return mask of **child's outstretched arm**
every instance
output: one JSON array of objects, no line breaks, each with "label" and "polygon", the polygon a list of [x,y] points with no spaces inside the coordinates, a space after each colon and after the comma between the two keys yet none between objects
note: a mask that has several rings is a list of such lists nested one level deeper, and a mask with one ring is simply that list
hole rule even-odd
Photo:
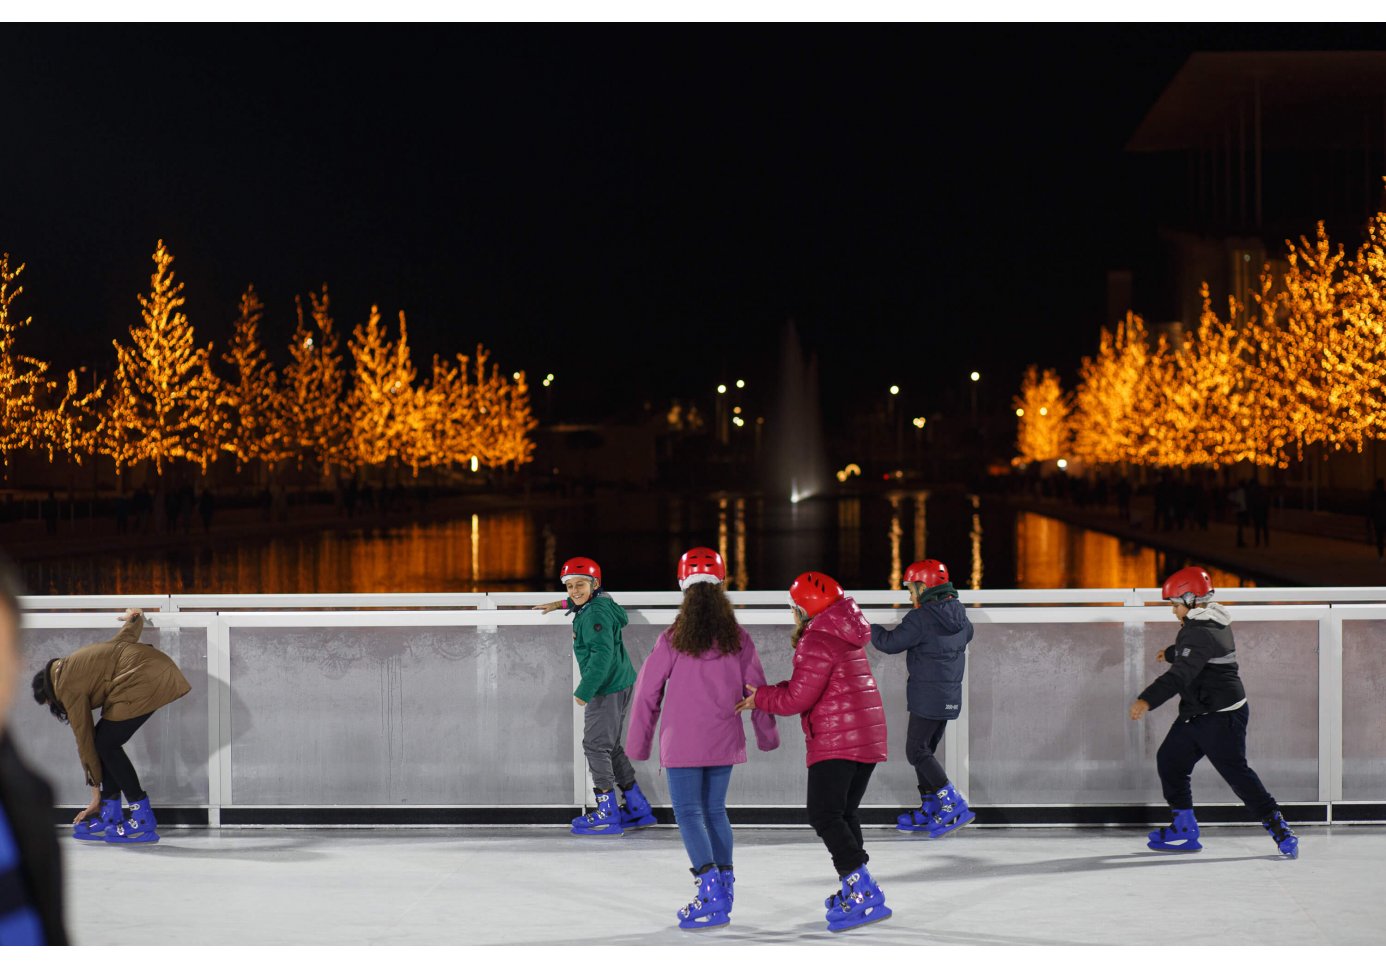
[{"label": "child's outstretched arm", "polygon": [[1191,634],[1182,632],[1175,644],[1163,650],[1164,658],[1172,663],[1171,668],[1160,676],[1139,695],[1138,699],[1143,700],[1151,710],[1178,693],[1198,675],[1216,650],[1216,643],[1210,635],[1195,632]]},{"label": "child's outstretched arm", "polygon": [[651,654],[642,665],[637,677],[632,703],[632,708],[625,748],[629,758],[639,761],[648,759],[651,754],[654,734],[660,713],[666,684],[672,668],[673,654],[668,642],[668,632],[661,634]]},{"label": "child's outstretched arm", "polygon": [[922,614],[918,609],[908,612],[899,624],[892,629],[876,624],[871,625],[871,643],[878,651],[888,654],[897,654],[924,644],[928,637],[925,633]]},{"label": "child's outstretched arm", "polygon": [[[741,670],[743,683],[758,689],[765,686],[767,682],[759,656],[749,635],[743,632],[741,654]],[[756,734],[757,746],[762,752],[768,752],[778,748],[780,742],[777,725],[774,716],[768,712],[757,707],[752,710],[751,720]]]},{"label": "child's outstretched arm", "polygon": [[760,687],[754,694],[756,708],[775,715],[786,716],[804,713],[813,707],[826,689],[834,664],[831,656],[813,647],[808,641],[801,641],[795,657],[794,669],[790,680],[782,685]]}]

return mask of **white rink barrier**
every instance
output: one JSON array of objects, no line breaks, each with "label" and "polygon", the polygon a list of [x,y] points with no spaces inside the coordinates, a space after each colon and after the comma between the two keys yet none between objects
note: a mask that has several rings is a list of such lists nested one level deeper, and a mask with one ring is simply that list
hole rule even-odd
[{"label": "white rink barrier", "polygon": [[[570,696],[577,680],[568,617],[531,610],[559,592],[314,595],[35,596],[25,600],[23,651],[26,671],[115,632],[117,611],[132,604],[149,610],[145,639],[173,656],[195,687],[190,695],[156,714],[130,743],[130,753],[162,816],[176,823],[370,824],[558,823],[592,800],[581,747],[581,712]],[[961,591],[975,627],[961,717],[945,733],[941,760],[985,824],[1135,823],[1166,816],[1155,771],[1155,751],[1175,714],[1176,699],[1134,724],[1125,715],[1131,699],[1165,668],[1154,655],[1175,638],[1176,622],[1155,588]],[[1218,597],[1230,607],[1251,710],[1248,758],[1293,823],[1386,821],[1386,641],[1386,588],[1229,589]],[[781,749],[762,754],[748,725],[748,763],[736,769],[729,799],[737,823],[801,823],[805,778],[802,734],[795,719],[781,719]],[[890,761],[877,767],[865,805],[869,822],[886,822],[917,798],[913,771],[904,759],[906,658],[870,652],[890,718]],[[26,698],[14,706],[11,728],[26,756],[53,782],[61,804],[80,805],[88,799],[70,730]],[[792,654],[786,593],[730,592],[772,682],[788,677]],[[677,613],[678,591],[616,593],[631,617],[624,640],[637,668]],[[1233,793],[1205,762],[1193,775],[1201,822],[1246,821]],[[895,623],[908,605],[903,590],[852,593],[872,622]],[[642,787],[658,807],[669,801],[656,758],[636,765]]]}]

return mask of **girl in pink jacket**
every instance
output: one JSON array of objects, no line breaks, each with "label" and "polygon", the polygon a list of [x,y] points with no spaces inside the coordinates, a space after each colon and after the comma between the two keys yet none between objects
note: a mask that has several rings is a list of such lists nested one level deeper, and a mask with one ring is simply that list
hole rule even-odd
[{"label": "girl in pink jacket", "polygon": [[[722,588],[726,569],[720,554],[709,548],[694,548],[679,559],[678,582],[684,594],[678,618],[659,638],[637,677],[626,746],[629,758],[643,761],[650,756],[656,722],[664,715],[660,735],[660,763],[666,770],[675,817],[692,865],[698,896],[678,913],[680,927],[690,929],[728,924],[733,902],[732,831],[725,806],[733,765],[747,761],[743,721],[734,708],[744,694],[744,684],[765,685],[765,674],[751,638],[736,622],[734,611]],[[757,711],[752,717],[759,749],[769,751],[779,747],[778,729],[771,714]]]}]

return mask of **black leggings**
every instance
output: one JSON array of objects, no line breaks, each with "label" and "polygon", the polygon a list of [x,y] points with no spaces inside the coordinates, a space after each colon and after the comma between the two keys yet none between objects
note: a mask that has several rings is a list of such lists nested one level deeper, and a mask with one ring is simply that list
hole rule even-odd
[{"label": "black leggings", "polygon": [[910,713],[906,741],[906,759],[916,770],[919,793],[926,798],[949,784],[948,776],[934,755],[947,727],[947,721],[930,719]]},{"label": "black leggings", "polygon": [[815,763],[808,769],[807,806],[810,823],[828,848],[838,875],[845,876],[866,863],[870,859],[865,850],[858,809],[876,764],[835,759]]},{"label": "black leggings", "polygon": [[101,799],[106,800],[119,800],[123,792],[127,802],[133,803],[146,798],[135,769],[122,747],[150,717],[151,713],[128,720],[114,721],[103,718],[96,725],[94,731],[94,741],[102,767]]},{"label": "black leggings", "polygon": [[1250,706],[1245,706],[1229,712],[1216,712],[1198,716],[1188,721],[1175,721],[1157,753],[1157,766],[1165,798],[1172,809],[1193,809],[1190,775],[1198,761],[1206,757],[1256,819],[1264,819],[1279,808],[1246,759],[1246,735]]}]

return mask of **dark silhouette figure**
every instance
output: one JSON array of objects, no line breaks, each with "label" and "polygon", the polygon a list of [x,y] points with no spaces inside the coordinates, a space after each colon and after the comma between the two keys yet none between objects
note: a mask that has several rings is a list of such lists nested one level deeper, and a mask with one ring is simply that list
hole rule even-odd
[{"label": "dark silhouette figure", "polygon": [[1236,525],[1236,547],[1241,548],[1247,547],[1244,536],[1244,530],[1250,519],[1248,507],[1248,483],[1240,483],[1228,494],[1228,502],[1234,514]]},{"label": "dark silhouette figure", "polygon": [[116,530],[118,534],[128,534],[131,508],[131,501],[129,497],[123,494],[117,496],[115,502],[115,510]]},{"label": "dark silhouette figure", "polygon": [[59,504],[54,490],[50,489],[47,497],[42,503],[41,513],[45,524],[46,533],[50,535],[56,534],[59,515]]},{"label": "dark silhouette figure", "polygon": [[1368,518],[1373,530],[1379,561],[1386,563],[1386,479],[1377,478],[1374,489],[1370,494],[1368,506]]},{"label": "dark silhouette figure", "polygon": [[212,520],[215,510],[215,498],[210,487],[204,487],[199,500],[198,508],[204,528],[204,533],[209,533]]},{"label": "dark silhouette figure", "polygon": [[1253,477],[1247,485],[1247,497],[1248,513],[1251,519],[1255,546],[1259,547],[1263,544],[1269,548],[1269,530],[1268,525],[1270,506],[1270,496],[1268,491]]}]

